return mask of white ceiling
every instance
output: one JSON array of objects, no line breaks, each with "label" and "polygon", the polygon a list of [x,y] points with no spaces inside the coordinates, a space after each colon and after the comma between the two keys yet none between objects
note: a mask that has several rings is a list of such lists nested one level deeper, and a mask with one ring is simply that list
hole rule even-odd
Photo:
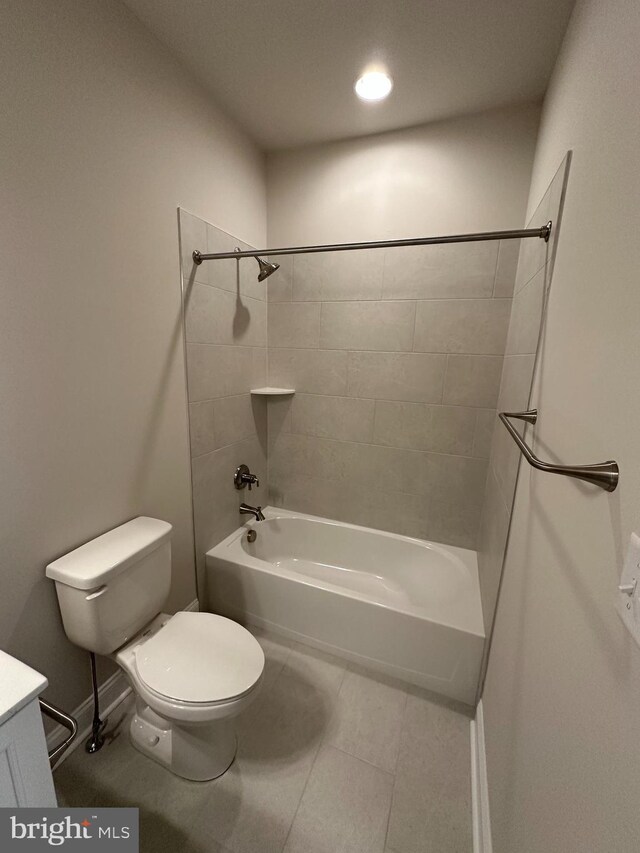
[{"label": "white ceiling", "polygon": [[[300,0],[124,0],[141,21],[183,61],[207,87],[215,98],[263,148],[271,149],[343,138],[399,128],[543,97],[574,0]],[[361,71],[371,62],[385,63],[396,87],[387,101],[376,104],[361,103],[352,88]]]}]

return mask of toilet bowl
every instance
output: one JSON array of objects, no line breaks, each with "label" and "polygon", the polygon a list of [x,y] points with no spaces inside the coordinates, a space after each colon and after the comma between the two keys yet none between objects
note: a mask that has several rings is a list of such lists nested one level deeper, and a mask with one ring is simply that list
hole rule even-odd
[{"label": "toilet bowl", "polygon": [[236,740],[233,719],[251,703],[259,692],[264,666],[264,653],[255,638],[239,624],[223,617],[207,613],[180,612],[172,616],[161,613],[136,637],[113,655],[114,660],[123,669],[135,693],[136,705],[130,724],[130,734],[133,745],[140,751],[182,777],[197,781],[211,780],[225,772],[235,758]]},{"label": "toilet bowl", "polygon": [[233,719],[253,701],[260,687],[265,659],[259,643],[245,628],[227,618],[208,613],[180,612],[172,616],[161,612],[169,591],[171,576],[171,524],[157,519],[140,516],[89,542],[47,566],[46,576],[54,580],[65,631],[69,639],[80,647],[112,658],[123,669],[136,696],[136,705],[129,729],[134,747],[178,775],[197,781],[213,779],[225,772],[235,758],[236,740]]}]

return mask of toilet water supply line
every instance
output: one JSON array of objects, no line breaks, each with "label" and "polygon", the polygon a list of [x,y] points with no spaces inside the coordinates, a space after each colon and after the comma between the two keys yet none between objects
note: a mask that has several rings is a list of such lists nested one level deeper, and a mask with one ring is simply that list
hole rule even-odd
[{"label": "toilet water supply line", "polygon": [[92,723],[92,730],[91,734],[85,743],[85,748],[86,752],[92,754],[100,750],[106,741],[103,732],[107,721],[101,721],[99,713],[99,700],[97,678],[95,653],[90,652],[91,671],[94,709],[94,713]]}]

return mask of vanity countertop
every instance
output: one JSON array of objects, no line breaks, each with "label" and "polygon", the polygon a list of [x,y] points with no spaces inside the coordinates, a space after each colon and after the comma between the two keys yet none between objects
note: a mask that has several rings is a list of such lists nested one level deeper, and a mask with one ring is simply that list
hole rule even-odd
[{"label": "vanity countertop", "polygon": [[4,723],[43,691],[48,686],[47,678],[17,659],[0,650],[0,724]]}]

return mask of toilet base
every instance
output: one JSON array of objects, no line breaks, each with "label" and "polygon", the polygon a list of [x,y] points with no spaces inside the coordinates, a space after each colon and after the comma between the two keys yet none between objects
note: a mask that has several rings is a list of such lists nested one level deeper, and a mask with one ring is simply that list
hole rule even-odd
[{"label": "toilet base", "polygon": [[221,776],[232,764],[236,753],[237,741],[232,718],[217,720],[211,723],[187,726],[163,719],[144,703],[138,702],[129,727],[131,740],[136,749],[177,775],[193,781],[208,781]]}]

